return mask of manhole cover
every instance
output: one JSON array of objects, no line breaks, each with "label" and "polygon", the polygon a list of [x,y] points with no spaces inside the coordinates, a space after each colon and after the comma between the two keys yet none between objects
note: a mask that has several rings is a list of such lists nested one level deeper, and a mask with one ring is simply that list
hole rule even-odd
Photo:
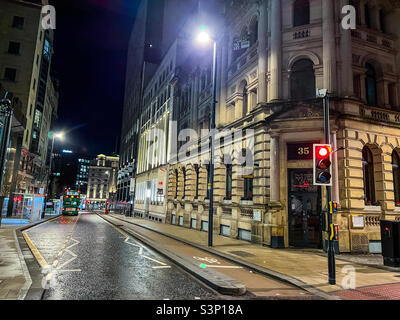
[{"label": "manhole cover", "polygon": [[252,254],[244,251],[228,251],[231,253],[238,256],[245,257],[253,257],[256,256]]}]

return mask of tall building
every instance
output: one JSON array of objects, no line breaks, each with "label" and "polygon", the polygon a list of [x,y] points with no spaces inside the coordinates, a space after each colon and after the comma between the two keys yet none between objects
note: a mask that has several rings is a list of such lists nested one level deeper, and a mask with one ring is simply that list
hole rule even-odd
[{"label": "tall building", "polygon": [[1,32],[0,37],[0,72],[2,86],[21,102],[21,110],[26,119],[24,131],[16,134],[11,138],[12,142],[8,177],[4,184],[7,192],[27,193],[31,194],[44,193],[47,186],[48,172],[48,135],[52,120],[57,110],[58,100],[58,83],[54,76],[51,76],[51,66],[53,35],[53,30],[43,30],[41,22],[41,13],[42,5],[47,5],[49,1],[30,0],[26,1],[12,0],[5,0],[0,2],[0,12],[1,16],[0,25]]},{"label": "tall building", "polygon": [[149,81],[154,74],[164,55],[175,40],[179,30],[181,29],[189,13],[196,8],[197,0],[180,1],[182,0],[141,0],[130,39],[128,53],[128,60],[126,74],[125,95],[120,147],[120,160],[118,178],[118,200],[122,202],[132,201],[133,199],[129,192],[135,188],[130,186],[131,180],[135,175],[137,157],[139,131],[141,125],[139,115],[142,111],[142,101],[143,91]]},{"label": "tall building", "polygon": [[87,191],[89,171],[89,167],[92,157],[84,154],[80,154],[68,149],[61,149],[60,151],[54,152],[54,156],[52,169],[51,188],[50,186],[52,198],[58,198],[66,188],[80,191],[82,195],[86,195]]},{"label": "tall building", "polygon": [[115,203],[117,199],[117,183],[118,173],[119,157],[114,155],[112,156],[108,156],[101,154],[89,163],[89,174],[86,200],[89,205],[89,208],[96,209],[105,208],[106,202]]},{"label": "tall building", "polygon": [[[223,23],[215,33],[217,46],[217,89],[216,126],[221,132],[216,138],[222,147],[214,173],[214,199],[213,231],[225,236],[246,240],[276,248],[291,247],[326,248],[327,232],[323,229],[326,206],[325,188],[313,185],[312,144],[324,142],[322,100],[316,97],[316,89],[327,89],[330,95],[331,137],[333,147],[332,198],[339,203],[339,209],[332,219],[339,227],[339,240],[336,244],[340,252],[380,252],[380,234],[379,223],[381,219],[400,220],[400,159],[400,28],[397,22],[400,18],[399,1],[268,0],[254,1],[213,1],[206,9],[213,9],[204,15],[222,14],[217,20]],[[136,128],[139,154],[136,165],[137,188],[135,198],[135,214],[199,230],[208,231],[209,206],[207,150],[200,147],[208,144],[208,136],[201,137],[201,129],[209,128],[211,105],[211,50],[193,55],[188,47],[189,59],[178,59],[165,85],[161,79],[173,51],[170,45],[170,51],[165,51],[157,68],[143,88],[141,111],[135,119],[140,122]],[[155,136],[146,137],[150,128],[160,126],[164,112],[171,106],[172,120],[177,121],[177,132],[184,128],[194,129],[199,138],[188,150],[199,149],[199,156],[190,155],[184,164],[174,152],[168,153],[169,146],[182,146],[176,135],[169,134],[161,148]],[[344,29],[341,23],[343,6],[352,4],[357,12],[355,30]],[[157,151],[164,153],[171,158],[160,162]],[[231,141],[238,142],[239,149],[230,149]],[[244,156],[253,160],[251,166],[243,160]],[[167,171],[167,178],[161,176],[157,171]],[[235,138],[233,132],[241,132],[243,137]],[[164,198],[160,199],[162,185]]]}]

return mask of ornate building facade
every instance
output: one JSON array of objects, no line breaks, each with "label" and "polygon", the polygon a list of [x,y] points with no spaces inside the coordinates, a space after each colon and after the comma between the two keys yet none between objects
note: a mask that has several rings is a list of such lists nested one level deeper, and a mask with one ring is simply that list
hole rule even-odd
[{"label": "ornate building facade", "polygon": [[[316,89],[327,89],[330,95],[331,137],[333,148],[333,179],[332,198],[339,203],[339,212],[333,217],[340,230],[338,246],[339,252],[380,252],[380,234],[379,223],[381,219],[400,220],[400,84],[400,27],[396,22],[400,17],[400,6],[396,1],[300,0],[262,0],[258,1],[221,1],[213,7],[223,25],[217,32],[217,93],[216,122],[218,130],[226,130],[218,138],[224,145],[226,132],[243,132],[242,149],[219,155],[233,159],[231,164],[220,161],[214,168],[214,232],[230,237],[243,239],[277,248],[290,247],[325,247],[326,234],[324,230],[325,188],[312,186],[312,144],[324,141],[322,101],[316,97]],[[193,160],[185,163],[171,161],[163,167],[168,171],[166,207],[162,221],[204,231],[208,231],[208,163]],[[177,95],[172,119],[176,121],[179,129],[185,128],[200,129],[209,127],[211,104],[211,53],[204,52],[189,63],[184,60],[184,75],[171,82]],[[355,7],[357,24],[354,30],[343,29],[341,23],[343,17],[342,8],[350,4]],[[250,174],[242,174],[243,164],[235,161],[244,150],[251,152],[254,164]],[[248,150],[245,140],[248,128],[254,133],[254,147]],[[206,136],[199,144],[208,144]],[[145,193],[151,194],[152,189],[146,187]],[[174,146],[178,141],[168,140]]]}]

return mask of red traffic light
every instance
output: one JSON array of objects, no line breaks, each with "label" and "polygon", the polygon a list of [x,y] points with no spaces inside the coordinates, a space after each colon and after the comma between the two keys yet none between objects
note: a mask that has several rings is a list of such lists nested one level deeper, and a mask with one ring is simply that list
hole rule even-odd
[{"label": "red traffic light", "polygon": [[324,146],[317,147],[317,155],[320,157],[324,158],[329,156],[332,151],[330,146],[328,145]]}]

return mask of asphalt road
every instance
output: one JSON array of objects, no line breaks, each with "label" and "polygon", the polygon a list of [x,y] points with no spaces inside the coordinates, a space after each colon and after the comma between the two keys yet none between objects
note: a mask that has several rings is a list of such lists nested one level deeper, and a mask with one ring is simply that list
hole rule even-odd
[{"label": "asphalt road", "polygon": [[203,300],[216,298],[216,294],[207,288],[192,277],[155,252],[150,248],[143,245],[128,235],[121,232],[96,215],[83,212],[77,217],[61,217],[28,230],[26,233],[49,266],[52,272],[48,282],[49,288],[44,295],[44,300],[66,300],[136,299],[171,299],[199,299]]}]

